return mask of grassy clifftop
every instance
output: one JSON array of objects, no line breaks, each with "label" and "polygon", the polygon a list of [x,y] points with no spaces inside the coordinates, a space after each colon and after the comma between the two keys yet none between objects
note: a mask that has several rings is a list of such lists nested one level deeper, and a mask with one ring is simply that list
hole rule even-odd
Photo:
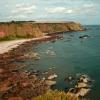
[{"label": "grassy clifftop", "polygon": [[55,23],[51,22],[53,23],[43,23],[29,22],[25,22],[21,21],[17,22],[11,21],[13,22],[9,22],[5,23],[7,22],[0,23],[0,37],[1,41],[3,39],[8,39],[23,38],[29,38],[33,37],[31,38],[39,37],[43,37],[44,35],[44,33],[54,33],[58,32],[71,31],[82,31],[83,29],[83,27],[78,23],[73,22],[69,22],[65,23],[66,22]]}]

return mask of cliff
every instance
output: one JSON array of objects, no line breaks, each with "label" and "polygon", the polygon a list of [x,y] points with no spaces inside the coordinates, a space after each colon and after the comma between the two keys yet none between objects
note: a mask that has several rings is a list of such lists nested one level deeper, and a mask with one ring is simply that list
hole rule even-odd
[{"label": "cliff", "polygon": [[66,23],[62,22],[64,23],[37,23],[38,26],[40,30],[44,33],[51,33],[62,32],[75,31],[82,31],[83,30],[83,26],[82,28],[81,24],[72,22]]},{"label": "cliff", "polygon": [[8,37],[10,36],[11,38],[18,37],[22,37],[26,38],[24,37],[28,38],[33,37],[33,38],[37,37],[41,37],[45,34],[43,33],[54,33],[58,32],[71,31],[82,31],[83,29],[83,27],[78,23],[70,22],[64,23],[66,22],[56,23],[44,23],[28,22],[16,22],[12,21],[14,22],[10,22],[4,23],[6,22],[0,23],[0,36],[1,38]]}]

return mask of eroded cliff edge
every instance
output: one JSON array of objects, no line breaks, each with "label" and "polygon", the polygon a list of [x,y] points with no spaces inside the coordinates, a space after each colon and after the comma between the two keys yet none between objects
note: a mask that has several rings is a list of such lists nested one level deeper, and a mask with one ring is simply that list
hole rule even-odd
[{"label": "eroded cliff edge", "polygon": [[6,22],[8,23],[3,22],[5,23],[0,23],[0,37],[2,38],[11,36],[12,37],[24,37],[28,38],[33,37],[31,38],[39,37],[43,37],[44,35],[44,33],[54,33],[58,32],[73,31],[81,31],[83,30],[83,26],[82,28],[81,24],[73,22],[68,22],[52,23],[46,23],[30,22]]}]

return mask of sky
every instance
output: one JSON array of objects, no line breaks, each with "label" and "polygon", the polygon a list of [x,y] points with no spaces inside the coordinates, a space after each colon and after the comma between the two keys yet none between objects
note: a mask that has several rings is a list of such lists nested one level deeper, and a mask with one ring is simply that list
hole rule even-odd
[{"label": "sky", "polygon": [[43,21],[73,21],[78,22],[84,24],[92,24],[92,25],[96,24],[100,24],[100,0],[1,0],[0,5],[0,22],[16,20],[19,21],[23,20],[28,21],[28,20]]}]

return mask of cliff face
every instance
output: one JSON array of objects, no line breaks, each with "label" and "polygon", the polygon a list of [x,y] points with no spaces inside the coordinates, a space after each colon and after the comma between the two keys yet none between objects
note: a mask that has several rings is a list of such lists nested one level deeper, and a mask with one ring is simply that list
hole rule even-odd
[{"label": "cliff face", "polygon": [[83,29],[81,25],[77,23],[72,22],[66,23],[42,23],[26,22],[20,22],[18,23],[14,22],[10,22],[8,23],[0,23],[0,37],[10,36],[14,37],[18,36],[16,37],[43,37],[44,33],[54,33],[58,32],[71,31],[82,31]]},{"label": "cliff face", "polygon": [[54,33],[59,32],[72,31],[82,31],[83,29],[81,25],[77,23],[72,22],[70,23],[39,23],[38,26],[40,30],[44,33]]},{"label": "cliff face", "polygon": [[43,34],[39,28],[37,26],[32,24],[33,23],[21,23],[17,24],[15,23],[12,23],[8,24],[1,24],[0,27],[0,32],[5,35],[0,35],[3,37],[8,36],[17,37],[15,36],[20,37],[42,37],[43,35]]}]

